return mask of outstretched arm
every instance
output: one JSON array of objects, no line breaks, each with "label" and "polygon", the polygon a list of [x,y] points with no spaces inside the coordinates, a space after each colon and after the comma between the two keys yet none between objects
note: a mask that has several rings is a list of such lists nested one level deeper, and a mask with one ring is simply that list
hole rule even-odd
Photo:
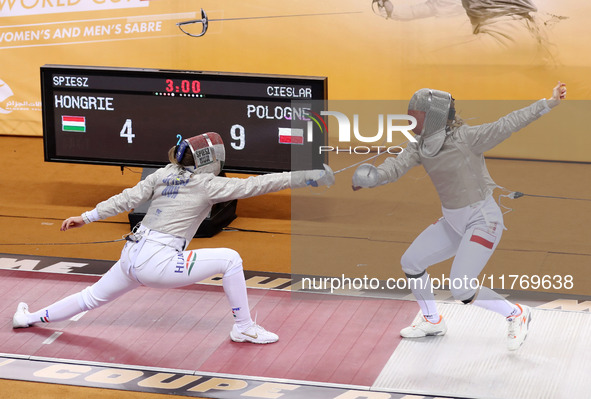
[{"label": "outstretched arm", "polygon": [[115,195],[108,199],[100,203],[93,209],[84,213],[79,216],[73,216],[64,220],[61,226],[60,230],[65,231],[71,228],[79,228],[86,224],[107,218],[123,212],[128,211],[134,208],[138,205],[150,199],[152,195],[155,182],[156,173],[154,173],[131,188],[125,189],[122,193]]},{"label": "outstretched arm", "polygon": [[524,108],[512,112],[494,122],[484,124],[476,126],[463,126],[458,130],[457,137],[469,145],[474,152],[479,153],[483,153],[493,148],[509,137],[514,133],[522,129],[548,112],[566,98],[566,84],[559,82],[553,89],[551,98],[546,99],[542,99]]},{"label": "outstretched arm", "polygon": [[390,19],[404,21],[433,17],[441,17],[458,15],[465,13],[461,0],[429,0],[419,3],[401,3],[399,2],[394,6],[390,0],[374,0],[372,6],[375,12],[386,19]]},{"label": "outstretched arm", "polygon": [[245,179],[239,178],[212,177],[206,184],[206,188],[211,201],[216,202],[221,202],[236,199],[248,198],[282,190],[289,188],[299,188],[307,186],[329,186],[335,183],[334,173],[331,168],[325,164],[324,169],[275,173],[249,177]]}]

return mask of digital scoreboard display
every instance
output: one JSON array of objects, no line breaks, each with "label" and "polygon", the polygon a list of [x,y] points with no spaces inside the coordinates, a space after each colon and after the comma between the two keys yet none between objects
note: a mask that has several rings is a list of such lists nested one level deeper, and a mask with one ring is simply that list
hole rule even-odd
[{"label": "digital scoreboard display", "polygon": [[[226,149],[225,172],[261,173],[318,168],[327,160],[318,148],[326,144],[326,136],[319,134],[311,134],[304,138],[303,132],[311,113],[319,114],[327,96],[327,78],[272,75],[83,66],[47,65],[41,67],[41,80],[45,161],[148,167],[159,167],[168,163],[167,151],[181,139],[207,132],[218,132],[223,139]],[[292,101],[297,101],[298,106],[292,106]],[[302,128],[297,127],[300,120]]]}]

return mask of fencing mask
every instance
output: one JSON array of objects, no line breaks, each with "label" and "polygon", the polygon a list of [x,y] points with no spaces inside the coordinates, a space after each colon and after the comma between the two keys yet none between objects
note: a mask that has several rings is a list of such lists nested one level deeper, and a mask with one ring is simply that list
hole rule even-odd
[{"label": "fencing mask", "polygon": [[415,92],[409,103],[408,110],[408,114],[417,120],[417,126],[413,131],[420,136],[420,148],[422,155],[429,157],[435,156],[439,151],[443,145],[445,138],[448,119],[453,119],[455,114],[455,110],[453,106],[453,100],[451,94],[443,91],[428,89],[424,88]]},{"label": "fencing mask", "polygon": [[[180,163],[184,155],[187,150],[191,151],[194,159],[196,173],[211,173],[218,175],[222,170],[225,159],[225,148],[219,133],[209,132],[200,135],[185,139],[178,145],[175,155],[176,160]],[[186,169],[193,169],[192,167]]]}]

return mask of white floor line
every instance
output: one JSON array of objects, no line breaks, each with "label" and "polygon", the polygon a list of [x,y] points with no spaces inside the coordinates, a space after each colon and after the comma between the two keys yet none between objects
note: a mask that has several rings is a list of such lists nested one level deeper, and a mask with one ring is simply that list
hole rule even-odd
[{"label": "white floor line", "polygon": [[83,311],[85,312],[82,312],[70,318],[69,320],[73,321],[77,321],[81,319],[87,312],[88,311]]},{"label": "white floor line", "polygon": [[63,332],[54,332],[52,335],[42,342],[42,344],[44,344],[48,345],[54,342],[57,338],[63,334]]}]

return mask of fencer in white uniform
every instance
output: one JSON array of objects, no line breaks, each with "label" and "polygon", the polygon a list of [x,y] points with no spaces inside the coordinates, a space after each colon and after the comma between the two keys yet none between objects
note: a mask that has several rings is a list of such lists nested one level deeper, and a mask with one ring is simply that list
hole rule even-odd
[{"label": "fencer in white uniform", "polygon": [[190,285],[217,274],[223,274],[223,288],[229,302],[235,322],[230,334],[231,339],[236,342],[269,343],[277,341],[278,336],[256,324],[251,318],[241,258],[235,250],[224,248],[187,250],[187,246],[214,204],[234,199],[246,198],[290,188],[334,184],[334,175],[326,164],[324,170],[299,171],[261,175],[247,178],[229,178],[217,176],[222,169],[225,158],[225,150],[221,137],[216,133],[206,133],[183,141],[169,151],[170,163],[147,177],[136,185],[98,204],[95,209],[64,220],[61,230],[66,230],[110,217],[130,210],[151,199],[151,204],[139,228],[129,235],[118,262],[97,282],[81,291],[35,312],[29,312],[26,303],[20,303],[13,318],[13,328],[24,328],[40,322],[44,323],[65,320],[81,312],[93,309],[110,302],[140,285],[161,288],[172,288]]},{"label": "fencer in white uniform", "polygon": [[386,159],[379,167],[364,163],[356,169],[353,178],[353,188],[371,188],[397,180],[414,166],[423,165],[436,189],[442,204],[443,217],[425,229],[413,242],[400,259],[402,268],[408,278],[411,289],[421,309],[423,316],[420,322],[402,330],[401,335],[406,338],[423,337],[429,335],[444,335],[447,330],[444,319],[438,313],[427,268],[432,265],[454,257],[450,273],[450,289],[455,299],[467,304],[472,304],[501,314],[509,320],[507,344],[510,350],[515,350],[522,344],[527,334],[531,313],[527,306],[511,303],[487,287],[474,287],[470,280],[478,277],[500,241],[504,228],[502,211],[491,195],[496,186],[487,169],[483,153],[491,149],[559,104],[566,95],[566,86],[561,82],[554,88],[551,99],[542,99],[522,109],[512,112],[494,122],[476,126],[467,126],[455,114],[454,101],[450,94],[442,91],[427,89],[418,90],[410,100],[408,113],[416,118],[418,124],[413,130],[420,139],[415,143],[410,143],[400,155]]},{"label": "fencer in white uniform", "polygon": [[[482,57],[485,50],[492,56],[497,56],[491,60],[498,63],[498,55],[505,54],[508,50],[512,50],[511,55],[512,62],[516,61],[517,56],[529,61],[541,60],[547,62],[553,61],[555,57],[555,49],[548,38],[546,26],[551,21],[541,21],[537,7],[532,0],[426,0],[422,2],[399,2],[394,5],[388,0],[373,0],[372,6],[377,14],[387,19],[398,21],[405,21],[433,17],[450,17],[463,14],[468,16],[471,24],[473,37],[458,39],[457,43],[446,43],[442,45],[444,51],[449,52],[451,47],[460,46],[460,50],[470,57]],[[445,53],[447,57],[452,57],[449,53]]]}]

